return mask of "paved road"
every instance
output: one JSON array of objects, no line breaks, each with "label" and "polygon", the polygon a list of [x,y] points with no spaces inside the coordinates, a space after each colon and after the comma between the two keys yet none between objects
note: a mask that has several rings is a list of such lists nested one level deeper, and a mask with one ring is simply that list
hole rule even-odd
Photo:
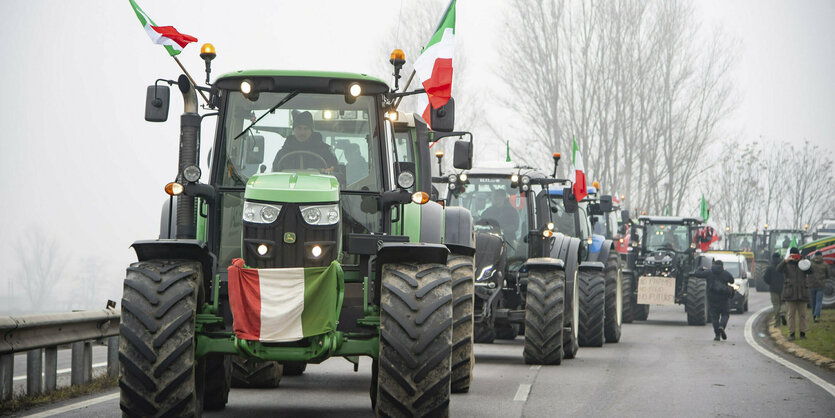
[{"label": "paved road", "polygon": [[[754,350],[743,338],[745,322],[751,314],[768,304],[766,293],[751,293],[751,313],[731,316],[727,342],[714,342],[711,328],[687,326],[683,307],[652,307],[648,321],[625,325],[622,342],[600,348],[582,348],[577,359],[564,362],[563,366],[537,367],[523,364],[521,340],[476,346],[475,378],[470,393],[452,396],[451,409],[453,417],[664,416],[829,416],[835,408],[835,397],[804,377]],[[368,395],[370,361],[362,361],[359,373],[352,372],[350,363],[342,359],[331,359],[320,365],[310,365],[304,376],[283,379],[280,388],[273,390],[232,390],[228,407],[222,412],[205,414],[210,417],[265,416],[372,417]],[[61,412],[61,416],[77,417],[98,416],[119,416],[117,393],[110,399],[84,408]],[[831,374],[825,378],[833,382]]]}]

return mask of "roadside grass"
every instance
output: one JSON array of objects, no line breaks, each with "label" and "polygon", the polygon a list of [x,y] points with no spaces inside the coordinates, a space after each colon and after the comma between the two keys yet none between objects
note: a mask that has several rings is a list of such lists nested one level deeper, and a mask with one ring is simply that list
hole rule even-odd
[{"label": "roadside grass", "polygon": [[118,382],[118,377],[105,375],[92,379],[89,383],[82,385],[64,387],[56,390],[35,395],[19,395],[9,400],[0,402],[0,415],[6,415],[68,399],[95,393],[117,386]]},{"label": "roadside grass", "polygon": [[[820,322],[817,323],[813,322],[811,310],[807,308],[807,331],[805,340],[799,339],[799,333],[794,343],[799,346],[827,357],[831,359],[835,359],[835,310],[831,309],[823,309],[821,312]],[[788,339],[789,332],[787,326],[781,326],[781,333]]]}]

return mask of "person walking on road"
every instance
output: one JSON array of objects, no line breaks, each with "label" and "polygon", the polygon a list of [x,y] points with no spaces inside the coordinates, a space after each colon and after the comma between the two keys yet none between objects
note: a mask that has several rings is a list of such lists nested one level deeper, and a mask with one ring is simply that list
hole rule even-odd
[{"label": "person walking on road", "polygon": [[775,252],[771,258],[771,264],[766,270],[763,276],[763,281],[768,285],[773,309],[774,321],[776,327],[787,324],[785,314],[785,307],[782,303],[782,294],[784,278],[784,274],[775,269],[782,259],[779,253]]},{"label": "person walking on road", "polygon": [[811,260],[811,265],[807,279],[807,287],[809,288],[810,300],[812,307],[813,322],[819,322],[820,317],[823,295],[826,285],[827,280],[831,277],[828,266],[824,261],[821,251],[816,251]]},{"label": "person walking on road", "polygon": [[782,261],[777,265],[776,270],[784,273],[784,281],[782,293],[782,300],[787,306],[789,333],[790,331],[789,340],[793,342],[796,338],[796,332],[799,328],[799,339],[805,339],[807,327],[806,320],[806,305],[809,300],[809,292],[806,285],[806,273],[800,270],[798,263],[800,256],[798,249],[795,247],[791,247],[789,258]]},{"label": "person walking on road", "polygon": [[704,269],[693,274],[697,277],[706,279],[708,292],[709,311],[712,321],[715,336],[713,341],[726,340],[727,338],[726,329],[729,317],[729,306],[730,298],[733,294],[733,288],[729,286],[734,283],[734,279],[732,275],[724,269],[723,264],[721,260],[714,260],[710,270]]}]

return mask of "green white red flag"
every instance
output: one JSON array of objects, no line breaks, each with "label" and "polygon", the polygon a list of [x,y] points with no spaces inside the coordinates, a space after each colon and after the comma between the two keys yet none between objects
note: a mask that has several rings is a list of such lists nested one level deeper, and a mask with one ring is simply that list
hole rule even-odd
[{"label": "green white red flag", "polygon": [[420,55],[415,62],[414,67],[415,72],[422,82],[423,87],[426,91],[426,96],[418,96],[418,108],[422,113],[423,120],[431,124],[430,112],[432,108],[437,109],[447,104],[451,96],[453,69],[454,39],[456,12],[456,0],[452,0],[449,5],[439,25]]},{"label": "green white red flag", "polygon": [[588,193],[582,158],[576,139],[573,139],[572,156],[570,167],[570,179],[573,184],[573,191],[577,202],[580,202]]},{"label": "green white red flag", "polygon": [[228,269],[228,286],[230,307],[233,315],[233,330],[239,339],[268,342],[282,342],[297,341],[303,338],[335,331],[341,304],[339,296],[344,286],[342,269],[336,261],[325,267],[289,268],[268,268],[262,269],[246,268],[242,259],[235,259]]},{"label": "green white red flag", "polygon": [[148,35],[151,39],[153,43],[163,45],[170,55],[173,57],[181,53],[187,44],[193,42],[197,42],[197,38],[179,32],[172,26],[157,26],[150,17],[138,6],[134,0],[129,1],[137,17]]}]

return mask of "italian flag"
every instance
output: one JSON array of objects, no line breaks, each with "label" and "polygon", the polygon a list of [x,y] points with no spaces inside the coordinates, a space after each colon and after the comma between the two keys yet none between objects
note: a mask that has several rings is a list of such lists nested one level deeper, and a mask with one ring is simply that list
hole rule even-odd
[{"label": "italian flag", "polygon": [[229,301],[233,316],[233,330],[239,339],[267,342],[290,342],[336,330],[337,321],[341,303],[339,296],[343,287],[343,272],[336,260],[327,267],[254,269],[244,267],[243,259],[235,259],[228,269],[228,279]]},{"label": "italian flag", "polygon": [[706,222],[707,222],[709,218],[710,214],[710,210],[706,201],[706,200],[702,194],[702,196],[700,210],[700,215],[705,223]]},{"label": "italian flag", "polygon": [[575,138],[573,139],[572,156],[570,167],[570,179],[573,184],[573,191],[577,202],[580,202],[588,193],[582,158]]},{"label": "italian flag", "polygon": [[418,99],[418,109],[422,111],[423,120],[431,125],[430,112],[432,108],[437,109],[447,104],[451,96],[451,91],[453,75],[453,66],[452,62],[454,50],[455,12],[456,0],[452,0],[449,5],[439,25],[420,55],[415,62],[414,69],[426,91],[426,96],[421,95]]},{"label": "italian flag", "polygon": [[197,42],[197,38],[189,35],[182,34],[176,30],[173,26],[157,26],[149,16],[138,6],[134,0],[129,1],[135,13],[146,32],[151,39],[153,43],[163,45],[172,57],[180,54],[187,44],[191,42]]},{"label": "italian flag", "polygon": [[784,259],[789,259],[790,255],[790,249],[793,248],[799,248],[796,238],[792,238],[789,247],[785,249],[786,252],[784,256]]}]

